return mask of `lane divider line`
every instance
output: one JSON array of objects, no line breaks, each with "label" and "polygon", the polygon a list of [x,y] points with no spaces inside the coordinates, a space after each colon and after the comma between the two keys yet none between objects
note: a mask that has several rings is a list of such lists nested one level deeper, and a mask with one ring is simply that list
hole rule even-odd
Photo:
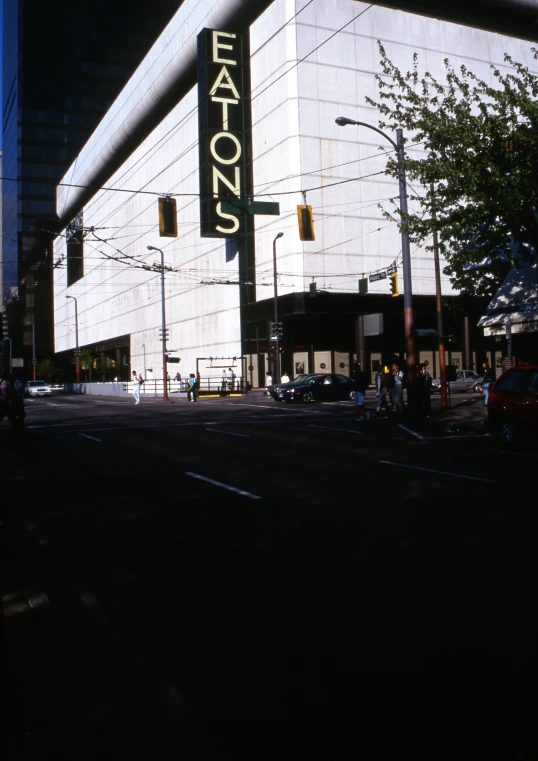
[{"label": "lane divider line", "polygon": [[320,425],[310,424],[309,428],[310,427],[311,427],[334,431],[342,431],[348,433],[358,434],[362,434],[364,432],[362,431],[349,429],[345,429],[339,428]]},{"label": "lane divider line", "polygon": [[206,428],[207,431],[209,431],[221,433],[227,435],[246,438],[253,438],[249,435],[235,433],[224,431],[218,429],[210,428]]},{"label": "lane divider line", "polygon": [[421,440],[423,440],[425,437],[408,428],[401,424],[398,426],[407,432]]},{"label": "lane divider line", "polygon": [[98,442],[101,442],[102,440],[98,438],[94,437],[84,433],[78,432],[78,435],[85,438]]},{"label": "lane divider line", "polygon": [[261,499],[261,496],[256,495],[251,493],[231,486],[218,481],[214,480],[192,472],[186,472],[186,475],[190,476],[197,479],[207,482],[213,485],[218,486],[247,497],[254,499]]},{"label": "lane divider line", "polygon": [[459,478],[495,484],[499,481],[484,478],[455,473],[415,466],[392,462],[391,461],[379,460],[379,463],[427,472],[432,473]]}]

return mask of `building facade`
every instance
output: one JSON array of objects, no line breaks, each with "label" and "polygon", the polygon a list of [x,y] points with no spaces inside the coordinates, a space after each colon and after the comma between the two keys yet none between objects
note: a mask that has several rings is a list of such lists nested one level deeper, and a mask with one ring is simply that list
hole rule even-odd
[{"label": "building facade", "polygon": [[[64,176],[57,192],[57,214],[63,230],[54,241],[54,312],[56,352],[67,355],[73,351],[77,328],[79,346],[112,375],[128,379],[133,368],[162,378],[162,309],[165,304],[168,352],[181,358],[181,373],[197,372],[202,378],[219,377],[228,365],[251,386],[261,386],[267,369],[274,372],[276,351],[289,374],[329,369],[346,374],[355,355],[371,369],[405,353],[402,296],[391,296],[390,274],[397,273],[402,291],[402,241],[397,227],[382,216],[399,193],[394,180],[383,172],[394,145],[371,129],[338,126],[334,120],[341,115],[377,127],[380,115],[366,103],[365,96],[376,97],[376,76],[381,74],[377,41],[381,40],[391,60],[406,71],[418,50],[423,71],[441,73],[447,56],[455,68],[463,64],[488,82],[493,64],[503,69],[505,51],[532,69],[535,64],[529,42],[489,31],[356,0],[258,3],[185,0]],[[202,96],[192,69],[199,63],[196,41],[205,28],[222,32],[216,43],[217,59],[230,69],[211,80],[222,109],[222,131],[209,140],[217,166],[208,185],[200,158]],[[411,246],[411,268],[416,328],[436,328],[434,262],[430,253]],[[478,310],[444,328],[455,337],[448,359],[458,365],[479,365],[483,334],[476,326],[483,311]],[[224,236],[209,237],[202,223],[201,204],[208,192],[224,202],[219,213]],[[158,198],[176,200],[177,236],[159,235]],[[248,62],[246,89],[240,93],[230,72],[237,63],[226,42],[241,42]],[[279,213],[236,214],[225,204],[238,199],[279,205]],[[245,142],[232,136],[233,103],[246,99]],[[417,339],[417,356],[437,369],[437,339]],[[298,214],[304,205],[312,208],[314,240],[301,239]],[[440,286],[445,300],[458,299],[444,275]],[[227,140],[237,147],[226,155],[216,147]],[[244,150],[246,162],[234,175],[236,158]],[[409,205],[422,188],[408,186]],[[274,331],[275,312],[282,332]]]}]

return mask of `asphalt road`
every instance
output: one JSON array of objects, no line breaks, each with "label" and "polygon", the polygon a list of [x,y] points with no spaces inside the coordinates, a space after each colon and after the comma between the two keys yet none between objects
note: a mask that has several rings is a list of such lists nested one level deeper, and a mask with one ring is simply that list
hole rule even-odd
[{"label": "asphalt road", "polygon": [[[275,758],[402,758],[407,747],[417,759],[438,757],[431,751],[440,717],[434,706],[453,695],[461,708],[473,683],[480,693],[493,674],[517,675],[521,690],[534,684],[536,660],[535,560],[536,452],[510,454],[500,451],[485,434],[480,398],[470,395],[456,402],[453,416],[442,418],[437,399],[431,421],[373,419],[359,424],[352,403],[286,405],[253,393],[239,398],[165,401],[144,399],[139,407],[130,400],[60,395],[28,401],[25,434],[15,438],[5,420],[1,425],[3,531],[7,572],[2,583],[8,690],[2,730],[9,759],[230,759],[241,761]],[[533,758],[534,725],[524,723],[529,702],[518,702],[519,690],[509,705],[517,707],[518,733],[485,732],[481,745],[510,750],[510,758]],[[459,721],[449,734],[456,744],[480,736],[476,722]]]}]

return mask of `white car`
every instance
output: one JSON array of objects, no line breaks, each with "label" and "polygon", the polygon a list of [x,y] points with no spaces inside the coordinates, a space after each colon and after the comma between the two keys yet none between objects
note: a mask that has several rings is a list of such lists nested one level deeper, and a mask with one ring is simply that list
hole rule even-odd
[{"label": "white car", "polygon": [[26,387],[26,396],[31,397],[52,396],[52,389],[49,384],[42,380],[32,380],[27,382]]},{"label": "white car", "polygon": [[[478,391],[477,386],[482,383],[484,377],[472,370],[458,370],[456,374],[456,380],[449,382],[450,393],[461,392]],[[432,382],[432,393],[439,393],[441,383],[440,379],[434,379]]]}]

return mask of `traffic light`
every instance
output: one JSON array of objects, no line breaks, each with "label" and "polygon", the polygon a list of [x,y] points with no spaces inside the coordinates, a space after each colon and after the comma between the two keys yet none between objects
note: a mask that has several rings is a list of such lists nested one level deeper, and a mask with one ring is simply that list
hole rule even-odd
[{"label": "traffic light", "polygon": [[362,295],[366,295],[368,292],[368,278],[360,278],[358,282],[358,286],[359,294]]},{"label": "traffic light", "polygon": [[6,340],[9,336],[8,321],[7,313],[3,311],[2,316],[2,338]]},{"label": "traffic light", "polygon": [[309,205],[298,205],[297,210],[300,240],[303,241],[315,241],[313,218],[312,215],[312,207]]},{"label": "traffic light", "polygon": [[399,296],[398,283],[398,275],[397,273],[393,273],[389,275],[390,279],[390,283],[391,297],[395,297]]},{"label": "traffic light", "polygon": [[177,226],[177,216],[176,199],[169,197],[158,197],[159,223],[159,233],[160,237],[178,237]]}]

